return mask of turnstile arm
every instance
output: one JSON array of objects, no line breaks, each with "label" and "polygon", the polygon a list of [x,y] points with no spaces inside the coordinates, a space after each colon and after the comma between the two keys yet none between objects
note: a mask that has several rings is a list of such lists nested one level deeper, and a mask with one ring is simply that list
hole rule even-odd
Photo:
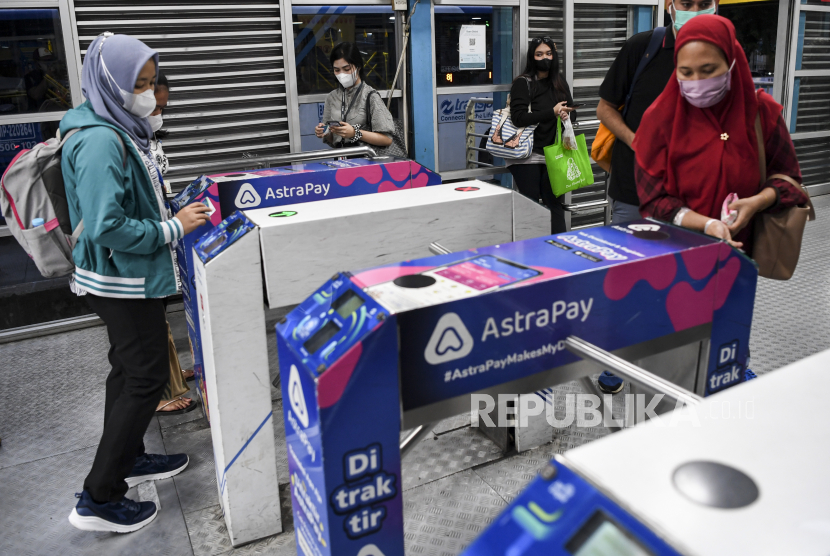
[{"label": "turnstile arm", "polygon": [[682,402],[688,405],[695,405],[704,401],[701,397],[682,388],[652,373],[618,357],[592,344],[574,336],[569,336],[565,341],[566,348],[573,353],[585,359],[591,360],[608,369],[618,375],[656,394],[662,394],[673,400]]},{"label": "turnstile arm", "polygon": [[418,443],[421,440],[429,434],[437,424],[437,422],[433,423],[430,423],[419,426],[412,430],[400,443],[401,458],[404,458],[406,454],[414,448]]},{"label": "turnstile arm", "polygon": [[432,242],[429,246],[429,251],[435,255],[439,255],[448,254],[452,252],[443,246],[436,242]]}]

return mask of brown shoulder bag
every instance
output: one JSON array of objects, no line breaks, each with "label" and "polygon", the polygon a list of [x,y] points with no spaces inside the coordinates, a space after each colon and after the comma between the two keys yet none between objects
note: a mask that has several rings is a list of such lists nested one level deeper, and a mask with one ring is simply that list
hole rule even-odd
[{"label": "brown shoulder bag", "polygon": [[759,213],[754,220],[754,242],[752,255],[759,268],[759,275],[766,278],[781,280],[789,280],[794,272],[799,258],[805,225],[807,220],[815,220],[815,212],[809,194],[803,186],[790,177],[782,174],[766,175],[766,161],[763,135],[759,113],[755,121],[755,130],[759,153],[759,164],[761,188],[771,179],[781,179],[800,189],[808,197],[807,205],[792,206],[775,214]]}]

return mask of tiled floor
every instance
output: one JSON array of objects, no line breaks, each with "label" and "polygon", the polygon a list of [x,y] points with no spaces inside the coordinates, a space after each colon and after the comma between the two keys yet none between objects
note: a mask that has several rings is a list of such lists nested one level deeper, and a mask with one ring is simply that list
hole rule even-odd
[{"label": "tiled floor", "polygon": [[[145,439],[150,451],[187,452],[191,457],[190,467],[179,476],[131,491],[128,496],[147,499],[157,496],[163,509],[154,524],[132,535],[86,533],[73,529],[66,520],[90,464],[101,429],[104,379],[108,370],[106,332],[99,327],[0,346],[0,438],[0,555],[148,554],[195,555],[243,554],[295,554],[279,389],[272,390],[285,533],[236,549],[231,547],[218,502],[209,429],[199,410],[184,415],[154,419]],[[563,429],[551,443],[531,451],[505,458],[491,441],[469,427],[469,417],[463,415],[440,423],[406,458],[403,471],[406,553],[455,556],[481,531],[553,455],[605,435],[605,430]],[[760,281],[751,344],[753,370],[761,374],[830,347],[830,207],[819,207],[817,222],[809,224],[797,273],[789,282]],[[272,373],[276,376],[275,342],[271,332],[269,339]],[[175,336],[184,337],[181,324],[175,315],[171,316]],[[578,389],[577,384],[558,386],[556,397]]]}]

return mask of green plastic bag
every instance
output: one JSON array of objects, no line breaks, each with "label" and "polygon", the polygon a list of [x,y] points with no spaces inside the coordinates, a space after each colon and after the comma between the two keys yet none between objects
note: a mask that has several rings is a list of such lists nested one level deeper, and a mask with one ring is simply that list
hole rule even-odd
[{"label": "green plastic bag", "polygon": [[554,144],[544,147],[544,152],[548,174],[553,192],[557,197],[580,188],[594,184],[594,178],[589,155],[584,134],[576,135],[577,150],[565,149],[562,140],[562,124],[561,119],[557,118],[557,138]]}]

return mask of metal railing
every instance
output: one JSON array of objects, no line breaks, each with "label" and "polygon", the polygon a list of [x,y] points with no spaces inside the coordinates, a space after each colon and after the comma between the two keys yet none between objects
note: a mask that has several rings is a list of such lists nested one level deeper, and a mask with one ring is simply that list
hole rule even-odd
[{"label": "metal railing", "polygon": [[297,153],[292,153],[262,157],[244,158],[221,161],[209,164],[198,164],[170,167],[169,171],[174,171],[178,172],[191,170],[200,174],[219,171],[225,172],[248,171],[266,168],[282,164],[288,164],[353,156],[364,156],[377,157],[376,151],[367,145],[355,147],[312,151]]},{"label": "metal railing", "polygon": [[[488,138],[487,134],[476,133],[475,127],[478,123],[490,125],[492,121],[475,118],[475,107],[476,103],[487,104],[493,104],[493,98],[471,98],[466,105],[465,117],[466,171],[457,171],[443,174],[452,174],[452,178],[457,177],[474,177],[499,174],[510,171],[506,166],[499,166],[479,161],[478,153],[488,151],[477,146],[477,139]],[[588,201],[580,203],[571,203],[572,194],[566,194],[564,208],[569,214],[574,214],[602,209],[604,213],[604,224],[609,224],[611,219],[610,205],[607,199],[607,183],[606,185],[606,199]],[[597,119],[578,121],[574,123],[575,130],[585,130],[598,128],[601,122]],[[567,219],[569,229],[579,229],[570,227],[570,218]],[[596,225],[591,223],[588,227]]]},{"label": "metal railing", "polygon": [[478,123],[490,125],[492,120],[479,119],[475,118],[475,104],[493,104],[493,98],[476,98],[474,97],[469,99],[465,112],[465,133],[466,155],[466,165],[467,169],[487,169],[486,175],[492,175],[505,173],[509,171],[506,166],[499,166],[479,161],[477,152],[482,152],[487,153],[486,149],[478,148],[476,139],[487,138],[487,134],[476,133],[475,126]]},{"label": "metal railing", "polygon": [[[606,226],[610,221],[611,216],[609,203],[607,199],[607,183],[606,186],[606,199],[588,201],[580,203],[570,203],[570,196],[566,199],[565,210],[571,213],[576,213],[600,209],[604,209],[604,219]],[[576,131],[583,131],[598,128],[601,122],[596,118],[591,120],[586,120],[578,121],[573,124]],[[586,227],[594,226],[592,224]]]}]

